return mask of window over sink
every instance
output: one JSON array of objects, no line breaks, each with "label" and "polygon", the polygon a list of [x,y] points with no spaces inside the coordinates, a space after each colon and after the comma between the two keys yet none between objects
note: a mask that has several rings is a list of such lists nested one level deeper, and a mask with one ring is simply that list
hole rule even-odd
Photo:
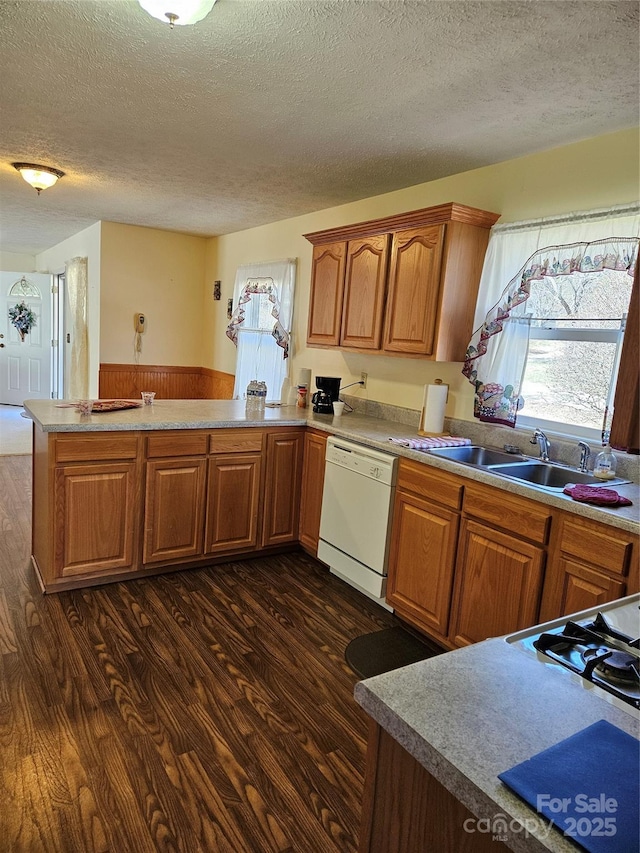
[{"label": "window over sink", "polygon": [[520,411],[519,425],[536,425],[599,439],[602,431],[609,430],[618,369],[633,280],[626,271],[605,270],[588,274],[578,272],[558,278],[547,277],[532,283],[531,292],[528,302],[529,340],[521,393],[524,402]]},{"label": "window over sink", "polygon": [[[640,208],[636,204],[604,211],[590,211],[542,220],[494,227],[485,259],[476,313],[476,330],[467,350],[463,373],[474,386],[474,415],[484,422],[539,427],[598,440],[610,429],[617,381],[637,384],[637,368],[629,373],[628,357],[621,358],[637,260],[640,230]],[[638,331],[630,327],[632,338]]]}]

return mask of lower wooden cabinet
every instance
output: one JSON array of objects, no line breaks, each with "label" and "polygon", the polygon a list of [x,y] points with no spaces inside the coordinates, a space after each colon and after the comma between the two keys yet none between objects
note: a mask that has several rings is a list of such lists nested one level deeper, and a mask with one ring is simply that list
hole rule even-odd
[{"label": "lower wooden cabinet", "polygon": [[558,513],[556,520],[556,535],[546,575],[540,617],[545,621],[599,605],[637,591],[638,537],[618,529],[564,513]]},{"label": "lower wooden cabinet", "polygon": [[267,434],[266,469],[262,534],[262,546],[268,547],[297,541],[299,520],[301,479],[304,444],[304,431],[291,429],[276,433]]},{"label": "lower wooden cabinet", "polygon": [[181,458],[147,461],[146,472],[145,517],[143,548],[143,564],[191,558],[202,555],[203,551],[204,517],[204,499],[206,476],[206,458]]},{"label": "lower wooden cabinet", "polygon": [[311,430],[307,430],[304,441],[304,456],[302,472],[300,515],[298,537],[302,547],[315,557],[317,553],[321,513],[322,497],[324,485],[325,463],[327,434]]},{"label": "lower wooden cabinet", "polygon": [[33,559],[45,591],[90,585],[133,576],[145,570],[201,565],[223,555],[249,554],[296,544],[298,537],[304,435],[305,428],[244,428],[60,434],[34,433]]},{"label": "lower wooden cabinet", "polygon": [[458,533],[459,513],[409,493],[398,491],[395,501],[390,563],[386,599],[399,615],[421,628],[443,639],[447,637]]},{"label": "lower wooden cabinet", "polygon": [[54,474],[53,514],[56,527],[55,534],[51,538],[53,545],[53,576],[63,578],[72,576],[120,571],[134,567],[137,561],[137,547],[140,514],[138,492],[138,465],[135,460],[109,463],[63,465],[56,468]]},{"label": "lower wooden cabinet", "polygon": [[451,614],[450,638],[456,647],[466,645],[519,630],[537,622],[545,553],[543,549],[469,519],[463,519],[458,552],[455,588]]},{"label": "lower wooden cabinet", "polygon": [[640,586],[638,536],[607,524],[550,508],[546,504],[406,460],[400,460],[391,540],[387,600],[398,616],[446,647],[455,648],[510,633],[636,592]]},{"label": "lower wooden cabinet", "polygon": [[221,454],[209,458],[205,553],[216,553],[236,550],[249,551],[254,550],[258,543],[258,522],[260,509],[262,456],[260,452],[251,453]]}]

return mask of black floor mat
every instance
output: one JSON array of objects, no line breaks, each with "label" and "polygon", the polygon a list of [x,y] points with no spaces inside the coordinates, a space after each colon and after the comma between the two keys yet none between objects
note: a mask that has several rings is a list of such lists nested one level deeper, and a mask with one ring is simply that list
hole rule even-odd
[{"label": "black floor mat", "polygon": [[346,661],[355,674],[364,679],[423,660],[442,653],[443,649],[427,641],[423,641],[399,626],[396,626],[354,638],[348,645],[345,651]]}]

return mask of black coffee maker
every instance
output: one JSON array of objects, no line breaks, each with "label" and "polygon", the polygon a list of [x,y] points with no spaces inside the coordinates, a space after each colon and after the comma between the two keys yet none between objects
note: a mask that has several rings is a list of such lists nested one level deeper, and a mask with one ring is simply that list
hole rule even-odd
[{"label": "black coffee maker", "polygon": [[325,414],[333,414],[333,402],[338,400],[341,381],[341,378],[332,377],[316,376],[316,385],[318,389],[312,396],[313,412]]}]

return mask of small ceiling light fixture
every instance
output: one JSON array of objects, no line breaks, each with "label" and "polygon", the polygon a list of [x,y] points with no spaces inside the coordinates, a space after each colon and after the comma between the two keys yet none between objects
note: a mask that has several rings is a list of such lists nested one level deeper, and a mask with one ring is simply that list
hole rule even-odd
[{"label": "small ceiling light fixture", "polygon": [[171,29],[176,25],[189,25],[197,23],[207,16],[218,0],[138,0],[141,7],[153,17],[164,22],[168,22]]},{"label": "small ceiling light fixture", "polygon": [[31,185],[36,190],[39,195],[43,189],[49,188],[55,184],[59,178],[63,177],[65,173],[57,169],[41,165],[24,163],[12,163],[13,167],[20,172],[25,181]]}]

